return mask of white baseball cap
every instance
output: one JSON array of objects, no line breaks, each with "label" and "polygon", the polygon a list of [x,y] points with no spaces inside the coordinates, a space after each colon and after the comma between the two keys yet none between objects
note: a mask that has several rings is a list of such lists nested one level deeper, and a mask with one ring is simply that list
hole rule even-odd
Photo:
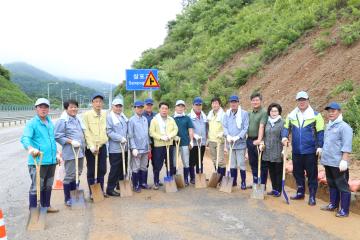
[{"label": "white baseball cap", "polygon": [[182,100],[177,100],[175,106],[182,105],[186,106],[185,102]]},{"label": "white baseball cap", "polygon": [[125,105],[123,103],[123,99],[117,98],[116,98],[112,101],[112,105]]},{"label": "white baseball cap", "polygon": [[296,100],[298,100],[302,98],[305,99],[309,99],[309,94],[308,96],[307,92],[303,91],[299,91],[301,92],[298,92],[296,96]]},{"label": "white baseball cap", "polygon": [[38,105],[44,104],[50,107],[50,103],[48,99],[44,98],[40,98],[38,99],[37,99],[35,103],[35,107],[40,106]]}]

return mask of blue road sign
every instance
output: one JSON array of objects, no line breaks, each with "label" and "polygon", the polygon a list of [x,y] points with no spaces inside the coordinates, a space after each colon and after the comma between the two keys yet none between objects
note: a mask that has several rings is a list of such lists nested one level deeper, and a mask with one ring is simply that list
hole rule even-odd
[{"label": "blue road sign", "polygon": [[150,72],[152,72],[154,77],[155,77],[155,81],[158,81],[158,70],[156,69],[127,69],[126,72],[126,90],[130,91],[147,90],[157,90],[160,88],[158,87],[145,87],[145,82]]}]

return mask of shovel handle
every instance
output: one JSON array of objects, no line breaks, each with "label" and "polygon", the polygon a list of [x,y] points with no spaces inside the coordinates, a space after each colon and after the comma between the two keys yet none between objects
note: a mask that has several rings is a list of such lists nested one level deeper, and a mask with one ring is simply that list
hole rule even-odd
[{"label": "shovel handle", "polygon": [[170,166],[170,162],[169,158],[170,158],[169,154],[170,156],[169,151],[170,145],[168,144],[166,144],[166,150],[167,162],[166,166],[167,164],[166,169],[168,178],[170,175],[170,170],[169,172]]},{"label": "shovel handle", "polygon": [[98,167],[98,161],[99,149],[98,142],[96,142],[96,147],[95,162],[95,171],[94,173],[95,183],[97,183]]},{"label": "shovel handle", "polygon": [[229,169],[226,171],[230,171],[231,163],[232,154],[235,143],[236,142],[228,142],[229,144],[229,158],[227,168]]},{"label": "shovel handle", "polygon": [[176,149],[176,170],[178,168],[179,154],[180,141],[181,141],[180,137],[178,137],[178,141],[175,141]]},{"label": "shovel handle", "polygon": [[124,179],[126,175],[126,171],[125,158],[125,144],[127,143],[121,143],[120,141],[120,145],[122,153],[122,158],[123,174]]},{"label": "shovel handle", "polygon": [[287,152],[287,146],[284,146],[283,153],[283,169],[282,176],[282,180],[285,181],[285,176],[286,176],[285,172],[287,171],[285,171],[286,167],[285,167]]},{"label": "shovel handle", "polygon": [[219,140],[217,143],[217,151],[216,162],[215,167],[216,169],[215,170],[219,169],[218,168],[219,161],[220,155],[220,149],[221,143]]},{"label": "shovel handle", "polygon": [[198,147],[198,161],[199,169],[200,173],[202,173],[202,169],[203,170],[201,166],[201,149],[202,139],[200,138],[197,140],[196,140]]},{"label": "shovel handle", "polygon": [[36,189],[37,201],[40,202],[40,173],[41,163],[43,158],[43,154],[41,151],[39,154],[39,163],[37,163],[36,159],[37,158],[33,156],[34,164],[35,164],[36,174]]},{"label": "shovel handle", "polygon": [[71,145],[72,146],[72,150],[74,154],[75,161],[76,179],[76,183],[77,187],[79,183],[78,165],[78,159],[80,151],[80,147],[76,148],[78,149],[76,151],[75,148]]},{"label": "shovel handle", "polygon": [[257,146],[258,158],[258,182],[260,178],[261,164],[262,152],[259,147],[260,146]]}]

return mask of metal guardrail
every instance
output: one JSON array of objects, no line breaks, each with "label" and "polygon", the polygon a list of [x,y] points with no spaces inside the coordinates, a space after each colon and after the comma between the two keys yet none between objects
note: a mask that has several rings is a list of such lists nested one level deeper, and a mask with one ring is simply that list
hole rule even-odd
[{"label": "metal guardrail", "polygon": [[[5,125],[11,126],[11,124],[17,125],[26,124],[27,121],[34,117],[34,114],[30,115],[28,115],[9,117],[0,117],[0,125],[3,127],[7,126]],[[61,113],[62,112],[52,112],[54,113],[49,113],[50,118],[52,119],[60,117]]]},{"label": "metal guardrail", "polygon": [[35,109],[33,105],[25,105],[9,104],[0,104],[0,111],[27,111]]}]

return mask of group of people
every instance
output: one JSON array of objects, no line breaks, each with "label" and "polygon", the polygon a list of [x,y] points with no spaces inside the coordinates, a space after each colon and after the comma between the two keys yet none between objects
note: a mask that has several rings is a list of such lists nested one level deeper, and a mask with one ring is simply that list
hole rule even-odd
[{"label": "group of people", "polygon": [[[336,216],[345,217],[349,215],[350,193],[348,182],[349,173],[348,168],[349,155],[351,151],[353,133],[351,127],[343,121],[341,107],[336,101],[329,104],[325,109],[328,113],[329,124],[325,125],[322,115],[311,107],[308,94],[302,90],[296,96],[297,106],[284,120],[281,116],[283,108],[277,103],[271,103],[266,109],[262,105],[262,97],[260,93],[253,93],[250,98],[252,108],[249,112],[241,108],[239,96],[233,95],[228,98],[229,109],[223,110],[221,99],[216,97],[211,100],[211,110],[207,115],[203,111],[203,101],[199,96],[193,99],[190,113],[186,114],[186,103],[182,100],[176,100],[174,114],[170,117],[170,105],[164,101],[159,104],[159,113],[153,112],[153,100],[149,98],[144,101],[135,101],[133,105],[134,115],[128,119],[123,112],[124,103],[122,99],[114,99],[109,113],[103,110],[104,98],[103,94],[94,94],[91,99],[92,109],[84,113],[82,117],[78,116],[78,102],[70,99],[64,103],[64,112],[54,125],[48,116],[50,104],[48,100],[41,97],[35,102],[36,116],[27,123],[21,141],[24,147],[29,153],[28,165],[32,182],[29,193],[29,207],[36,207],[37,199],[36,193],[34,160],[38,160],[42,152],[41,173],[41,187],[40,202],[43,207],[47,207],[50,213],[58,210],[50,206],[51,191],[56,164],[60,157],[56,146],[56,142],[62,146],[62,159],[65,163],[64,196],[66,205],[71,206],[70,191],[76,189],[75,177],[76,173],[74,148],[79,148],[78,175],[82,173],[84,157],[86,157],[88,186],[99,182],[105,196],[120,196],[118,182],[124,179],[122,159],[130,158],[130,167],[133,191],[139,192],[143,189],[150,189],[148,182],[148,168],[151,161],[153,172],[153,189],[157,191],[162,184],[160,180],[160,172],[167,157],[167,148],[169,148],[170,175],[176,174],[175,151],[175,141],[179,141],[179,151],[182,162],[185,185],[195,184],[195,173],[203,173],[203,158],[207,146],[216,171],[223,177],[226,173],[225,151],[229,151],[231,145],[230,174],[233,179],[233,187],[238,185],[238,169],[240,173],[240,189],[246,190],[246,154],[250,165],[254,184],[266,184],[269,172],[272,188],[267,194],[276,197],[281,196],[283,160],[284,149],[288,147],[291,135],[292,149],[293,173],[297,186],[297,192],[291,199],[296,200],[305,199],[305,175],[308,179],[309,205],[316,206],[318,159],[325,167],[326,175],[330,191],[330,203],[320,209],[330,211],[337,211]],[[109,156],[110,169],[106,189],[104,185],[107,163],[107,156]],[[95,156],[99,157],[97,179],[95,179]],[[258,180],[258,156],[262,153],[260,176]]]}]

